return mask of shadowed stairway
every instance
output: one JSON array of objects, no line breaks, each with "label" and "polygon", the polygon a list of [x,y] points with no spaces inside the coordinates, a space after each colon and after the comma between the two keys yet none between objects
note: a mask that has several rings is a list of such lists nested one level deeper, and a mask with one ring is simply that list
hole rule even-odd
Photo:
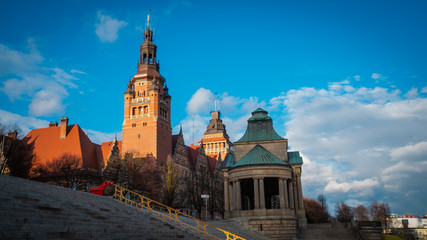
[{"label": "shadowed stairway", "polygon": [[196,237],[169,224],[163,222],[151,216],[138,211],[108,197],[99,196],[84,192],[76,191],[51,185],[8,176],[0,175],[0,239],[192,239]]}]

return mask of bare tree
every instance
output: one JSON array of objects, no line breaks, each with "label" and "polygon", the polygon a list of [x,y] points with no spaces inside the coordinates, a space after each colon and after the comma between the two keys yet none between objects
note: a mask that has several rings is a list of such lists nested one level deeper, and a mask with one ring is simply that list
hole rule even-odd
[{"label": "bare tree", "polygon": [[[24,178],[28,178],[31,170],[33,166],[33,160],[34,156],[33,151],[34,147],[33,144],[28,144],[23,140],[8,137],[4,137],[1,134],[0,139],[0,145],[3,149],[1,156],[2,163],[0,167],[0,173],[4,173],[7,168],[8,175]],[[1,131],[5,131],[0,125]]]},{"label": "bare tree", "polygon": [[176,201],[177,196],[177,192],[179,185],[181,174],[179,170],[176,166],[175,163],[170,155],[168,155],[166,164],[162,169],[164,177],[163,183],[164,193],[164,203],[168,206],[177,207],[175,203]]},{"label": "bare tree", "polygon": [[372,220],[377,221],[381,221],[382,226],[387,227],[387,219],[389,218],[391,210],[388,204],[386,203],[378,203],[377,201],[373,201],[370,206],[369,210]]},{"label": "bare tree", "polygon": [[49,161],[44,164],[41,164],[38,170],[40,173],[40,177],[50,179],[50,182],[54,183],[58,185],[63,185],[64,187],[78,189],[81,184],[81,178],[79,170],[82,166],[82,161],[80,157],[69,153],[65,153],[60,156]]},{"label": "bare tree", "polygon": [[119,173],[119,178],[118,183],[123,186],[131,190],[135,190],[142,193],[148,197],[152,197],[152,189],[157,183],[161,182],[161,171],[157,169],[154,165],[153,160],[148,157],[142,158],[134,158],[132,153],[125,153],[121,159],[121,163]]},{"label": "bare tree", "polygon": [[320,202],[314,199],[310,198],[304,198],[303,200],[304,204],[304,208],[306,213],[306,216],[308,223],[325,223],[329,221],[329,214],[325,213],[325,209]]},{"label": "bare tree", "polygon": [[186,180],[186,189],[188,197],[187,207],[192,208],[196,210],[198,214],[198,218],[201,219],[201,215],[202,209],[205,203],[203,198],[201,198],[201,194],[205,194],[208,193],[209,185],[209,172],[207,168],[201,164],[196,164],[195,169],[191,170],[190,175]]},{"label": "bare tree", "polygon": [[369,220],[369,213],[368,209],[364,206],[362,205],[358,205],[357,207],[353,209],[354,216],[356,220],[361,221],[365,221]]},{"label": "bare tree", "polygon": [[221,172],[220,173],[219,169],[215,169],[213,176],[210,176],[209,181],[208,193],[209,193],[208,205],[207,209],[210,214],[211,219],[215,218],[214,217],[215,212],[216,212],[220,213],[223,217],[224,211],[223,207],[224,205],[224,194],[223,185],[224,185],[222,176],[220,176]]},{"label": "bare tree", "polygon": [[337,203],[336,208],[336,220],[339,222],[351,222],[351,221],[353,217],[352,209],[342,201],[341,201]]}]

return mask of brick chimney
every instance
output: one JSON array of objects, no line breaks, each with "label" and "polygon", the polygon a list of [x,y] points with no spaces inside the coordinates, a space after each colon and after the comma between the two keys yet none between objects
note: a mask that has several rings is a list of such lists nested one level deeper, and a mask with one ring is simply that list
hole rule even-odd
[{"label": "brick chimney", "polygon": [[13,139],[17,139],[17,134],[18,134],[17,130],[13,130],[15,131],[9,131],[7,135],[9,138]]},{"label": "brick chimney", "polygon": [[60,139],[65,139],[67,134],[68,120],[69,120],[68,117],[64,117],[66,118],[61,118],[60,123]]}]

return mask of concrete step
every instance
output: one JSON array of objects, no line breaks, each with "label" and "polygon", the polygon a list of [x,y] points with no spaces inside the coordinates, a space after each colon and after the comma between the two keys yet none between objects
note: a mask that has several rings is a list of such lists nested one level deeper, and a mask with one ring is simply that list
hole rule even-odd
[{"label": "concrete step", "polygon": [[0,176],[0,186],[2,190],[0,194],[0,215],[5,217],[0,218],[0,239],[178,239],[195,239],[192,235],[174,226],[166,224],[147,214],[115,201],[110,197],[97,196],[92,194],[65,189],[59,187],[6,176]]}]

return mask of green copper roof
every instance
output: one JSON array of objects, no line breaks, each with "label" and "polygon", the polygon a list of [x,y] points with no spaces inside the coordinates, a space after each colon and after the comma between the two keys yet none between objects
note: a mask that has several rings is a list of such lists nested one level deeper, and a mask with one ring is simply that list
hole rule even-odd
[{"label": "green copper roof", "polygon": [[261,108],[259,108],[252,112],[252,117],[248,121],[248,125],[247,129],[245,133],[237,142],[265,141],[272,140],[283,140],[283,138],[277,134],[273,127],[272,118],[268,116],[268,112]]},{"label": "green copper roof", "polygon": [[303,164],[303,160],[298,151],[294,151],[296,152],[288,152],[288,154],[289,164],[293,165],[294,164]]},{"label": "green copper roof", "polygon": [[257,108],[253,113],[252,111],[252,117],[247,121],[264,120],[271,120],[271,117],[267,116],[268,112],[261,108]]},{"label": "green copper roof", "polygon": [[220,168],[229,168],[233,167],[234,163],[234,155],[226,155],[226,156],[223,162],[221,163]]},{"label": "green copper roof", "polygon": [[257,144],[254,148],[250,150],[247,154],[236,163],[234,164],[233,168],[238,167],[252,165],[288,165],[288,164],[281,160],[276,156],[267,150],[263,147],[261,145]]}]

